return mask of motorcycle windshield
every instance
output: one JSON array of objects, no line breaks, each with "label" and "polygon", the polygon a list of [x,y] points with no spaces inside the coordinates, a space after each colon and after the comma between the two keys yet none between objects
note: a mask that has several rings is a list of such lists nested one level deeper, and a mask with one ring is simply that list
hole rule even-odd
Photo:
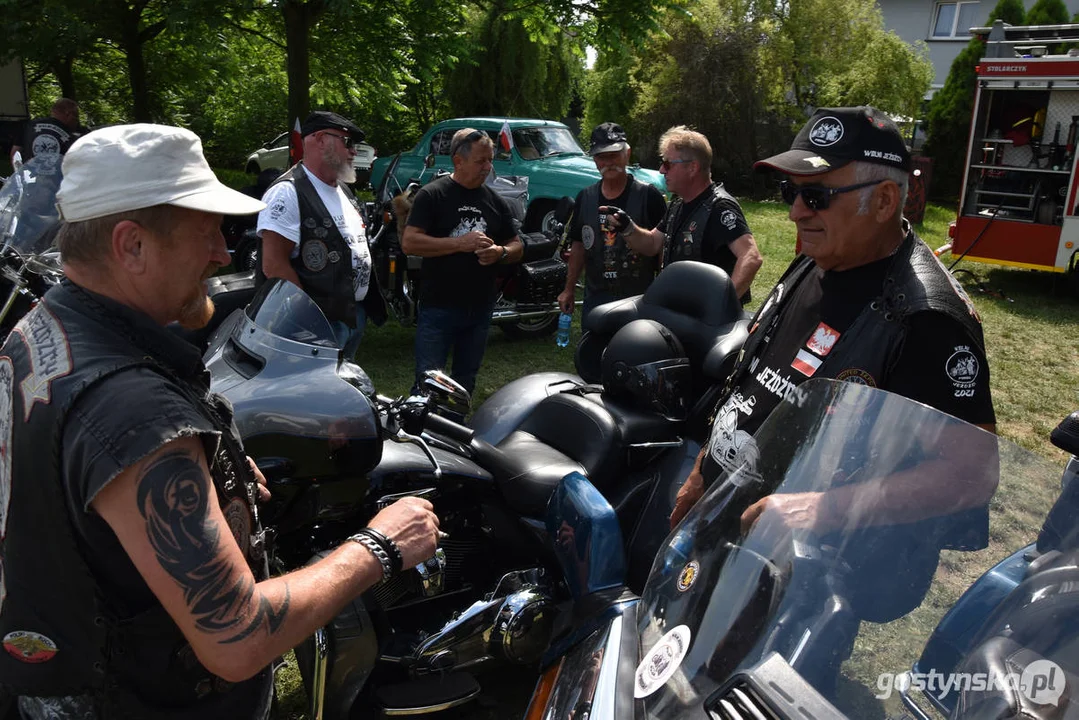
[{"label": "motorcycle windshield", "polygon": [[[1047,510],[1060,492],[1060,469],[996,436],[926,406],[886,392],[849,383],[813,379],[796,389],[770,416],[672,534],[654,561],[639,607],[639,662],[633,680],[639,718],[706,718],[704,703],[731,676],[779,654],[810,686],[848,717],[895,717],[903,711],[900,689],[931,687],[920,704],[961,709],[1008,701],[992,693],[992,668],[1009,668],[1019,694],[1064,706],[1079,687],[1079,571],[1071,560],[1070,584],[1033,587],[1021,599],[963,617],[964,639],[948,648],[953,661],[934,676],[909,675],[930,636],[947,611],[982,573],[1035,539]],[[1053,614],[1035,613],[1033,599],[1054,596]],[[1033,666],[1039,674],[1032,682],[1022,674]],[[1024,663],[1012,662],[1021,649]]]},{"label": "motorcycle windshield", "polygon": [[13,250],[23,257],[38,255],[49,249],[55,237],[55,229],[61,224],[56,206],[56,194],[62,178],[60,156],[45,154],[33,157],[8,179],[0,190],[0,234],[5,250]]},{"label": "motorcycle windshield", "polygon": [[303,290],[291,282],[278,278],[265,281],[245,310],[247,316],[259,327],[276,336],[295,342],[326,347],[338,347],[332,327],[320,308]]}]

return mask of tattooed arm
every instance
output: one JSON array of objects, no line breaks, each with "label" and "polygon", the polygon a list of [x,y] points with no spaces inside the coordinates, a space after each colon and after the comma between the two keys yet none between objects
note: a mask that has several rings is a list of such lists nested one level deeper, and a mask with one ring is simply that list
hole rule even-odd
[{"label": "tattooed arm", "polygon": [[[109,524],[145,581],[183,632],[205,668],[234,683],[251,677],[330,620],[347,602],[382,578],[381,566],[365,547],[349,541],[318,563],[281,577],[256,582],[219,506],[200,440],[194,436],[172,441],[113,479],[93,500],[92,507]],[[426,501],[410,497],[379,513],[369,524],[395,540],[402,551],[406,568],[432,555],[437,541],[437,519]]]}]

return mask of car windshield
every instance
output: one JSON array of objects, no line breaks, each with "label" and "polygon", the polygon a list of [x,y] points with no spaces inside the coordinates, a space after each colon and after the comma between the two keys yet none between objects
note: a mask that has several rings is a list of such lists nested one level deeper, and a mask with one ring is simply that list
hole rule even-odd
[{"label": "car windshield", "polygon": [[5,183],[0,192],[0,235],[5,249],[10,249],[25,257],[41,254],[50,248],[60,221],[56,205],[56,194],[62,178],[60,156],[51,154],[42,154],[34,157],[19,168]]},{"label": "car windshield", "polygon": [[[1071,566],[1069,597],[1062,598],[1060,580],[1037,583],[1017,602],[992,609],[965,606],[959,636],[934,655],[926,645],[945,613],[981,574],[1009,555],[1022,561],[1060,487],[1060,469],[996,436],[926,406],[883,391],[848,383],[813,379],[795,390],[771,415],[673,533],[656,558],[641,599],[638,617],[640,656],[634,679],[640,718],[706,718],[704,703],[731,675],[778,656],[849,718],[896,717],[903,713],[902,694],[945,713],[1000,699],[974,690],[991,682],[989,667],[1008,668],[1017,684],[1031,666],[1044,673],[1022,690],[1043,703],[1067,705],[1060,688],[1079,678],[1079,572]],[[1047,597],[1057,603],[1045,609],[1033,602]],[[1073,716],[1063,706],[1053,716]]]},{"label": "car windshield", "polygon": [[[247,316],[259,327],[274,335],[291,341],[324,347],[338,347],[332,327],[321,310],[305,292],[293,283],[278,278],[268,280],[263,284],[246,309]],[[242,331],[242,324],[237,324],[236,332]]]},{"label": "car windshield", "polygon": [[536,127],[532,128],[520,128],[512,131],[513,141],[523,160],[534,160],[554,155],[565,154],[583,155],[584,153],[568,129],[555,127]]}]

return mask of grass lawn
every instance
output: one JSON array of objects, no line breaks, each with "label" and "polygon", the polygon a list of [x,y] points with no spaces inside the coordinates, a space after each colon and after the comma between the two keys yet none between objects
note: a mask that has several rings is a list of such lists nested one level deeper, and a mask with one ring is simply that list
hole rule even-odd
[{"label": "grass lawn", "polygon": [[[971,270],[991,292],[981,292],[968,274],[960,277],[982,317],[991,372],[991,386],[1001,435],[1063,467],[1065,455],[1051,446],[1047,434],[1065,415],[1079,407],[1079,344],[1076,340],[1079,300],[1070,294],[1062,276],[962,262],[961,267]],[[1033,487],[1003,482],[992,507],[995,527],[990,548],[976,553],[944,552],[937,582],[925,607],[898,622],[865,628],[847,672],[855,676],[871,660],[898,672],[908,669],[942,612],[977,576],[1011,549],[1033,539],[1045,512],[1060,490],[1054,483]],[[573,348],[557,348],[553,336],[531,341],[514,341],[493,329],[475,393],[476,406],[505,383],[524,374],[548,370],[573,371]],[[412,330],[401,328],[392,320],[381,328],[369,327],[357,357],[382,394],[404,394],[413,382]],[[783,204],[746,202],[743,207],[766,262],[754,284],[755,305],[761,302],[794,255],[794,229]],[[918,233],[933,249],[945,243],[954,210],[930,205]],[[295,671],[286,670],[279,677],[279,688],[288,717],[301,717],[305,700]],[[520,717],[520,710],[505,713],[480,706],[468,717]],[[865,714],[878,714],[879,709],[859,703]],[[575,317],[574,342],[579,332],[579,314]],[[941,258],[948,266],[952,259],[946,254]],[[899,710],[892,703],[884,711]]]}]

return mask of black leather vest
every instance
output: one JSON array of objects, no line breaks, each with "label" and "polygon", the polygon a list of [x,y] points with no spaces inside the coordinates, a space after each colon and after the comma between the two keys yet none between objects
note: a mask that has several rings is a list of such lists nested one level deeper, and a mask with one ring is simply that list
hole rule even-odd
[{"label": "black leather vest", "polygon": [[[917,312],[932,311],[943,313],[963,326],[984,355],[984,341],[980,321],[967,295],[925,244],[908,227],[906,237],[895,254],[878,295],[861,311],[852,324],[841,336],[814,374],[815,378],[836,378],[843,373],[843,379],[865,382],[866,376],[875,380],[879,387],[887,387],[889,374],[900,354],[908,327],[907,318]],[[780,320],[784,307],[798,285],[808,277],[815,264],[811,258],[799,256],[791,264],[750,323],[750,334],[740,353],[738,362],[728,382],[728,391],[741,383],[762,342]],[[862,370],[866,375],[849,371]]]},{"label": "black leather vest", "polygon": [[702,261],[704,232],[711,214],[717,201],[724,198],[735,201],[733,197],[726,191],[721,183],[713,183],[704,193],[711,193],[703,199],[688,217],[683,218],[685,203],[681,197],[675,198],[671,203],[668,215],[670,219],[666,227],[666,239],[663,252],[663,268],[672,262],[684,260]]},{"label": "black leather vest", "polygon": [[[610,293],[618,297],[629,297],[643,293],[651,283],[658,269],[658,258],[641,255],[627,249],[623,233],[615,233],[610,239],[599,223],[600,183],[595,183],[582,192],[581,207],[577,209],[582,219],[582,238],[585,249],[585,263],[586,285],[590,292],[601,292]],[[623,210],[636,221],[644,216],[647,198],[647,185],[635,180],[631,174],[628,179],[629,197]]]},{"label": "black leather vest", "polygon": [[[107,603],[83,555],[94,550],[81,544],[69,519],[69,509],[62,486],[60,450],[66,415],[83,392],[118,373],[140,366],[169,377],[222,435],[210,468],[221,505],[230,519],[241,513],[236,526],[250,529],[250,542],[242,543],[248,564],[259,581],[267,576],[266,556],[254,503],[254,480],[231,422],[229,402],[176,377],[166,366],[147,355],[116,326],[92,321],[69,307],[70,297],[51,302],[65,288],[56,288],[19,322],[0,352],[0,404],[8,402],[8,412],[0,412],[1,449],[0,487],[9,476],[5,533],[0,544],[3,595],[0,607],[0,632],[8,652],[0,652],[0,694],[43,696],[85,695],[91,697],[100,717],[185,716],[183,708],[199,708],[193,715],[240,710],[249,718],[266,699],[268,672],[235,686],[214,676],[199,663],[178,627],[159,603],[140,613]],[[176,708],[174,715],[149,711],[141,696],[156,706]],[[149,398],[133,398],[120,401],[151,402]]]},{"label": "black leather vest", "polygon": [[[354,287],[355,270],[352,266],[352,250],[344,239],[308,176],[299,163],[274,182],[292,182],[296,190],[301,218],[299,253],[291,262],[305,292],[316,302],[328,319],[340,321],[353,328],[356,324],[356,306]],[[386,311],[375,274],[372,270],[367,294],[362,302],[371,321],[380,326],[386,320]],[[351,191],[346,188],[344,195],[359,213],[359,207]]]}]

